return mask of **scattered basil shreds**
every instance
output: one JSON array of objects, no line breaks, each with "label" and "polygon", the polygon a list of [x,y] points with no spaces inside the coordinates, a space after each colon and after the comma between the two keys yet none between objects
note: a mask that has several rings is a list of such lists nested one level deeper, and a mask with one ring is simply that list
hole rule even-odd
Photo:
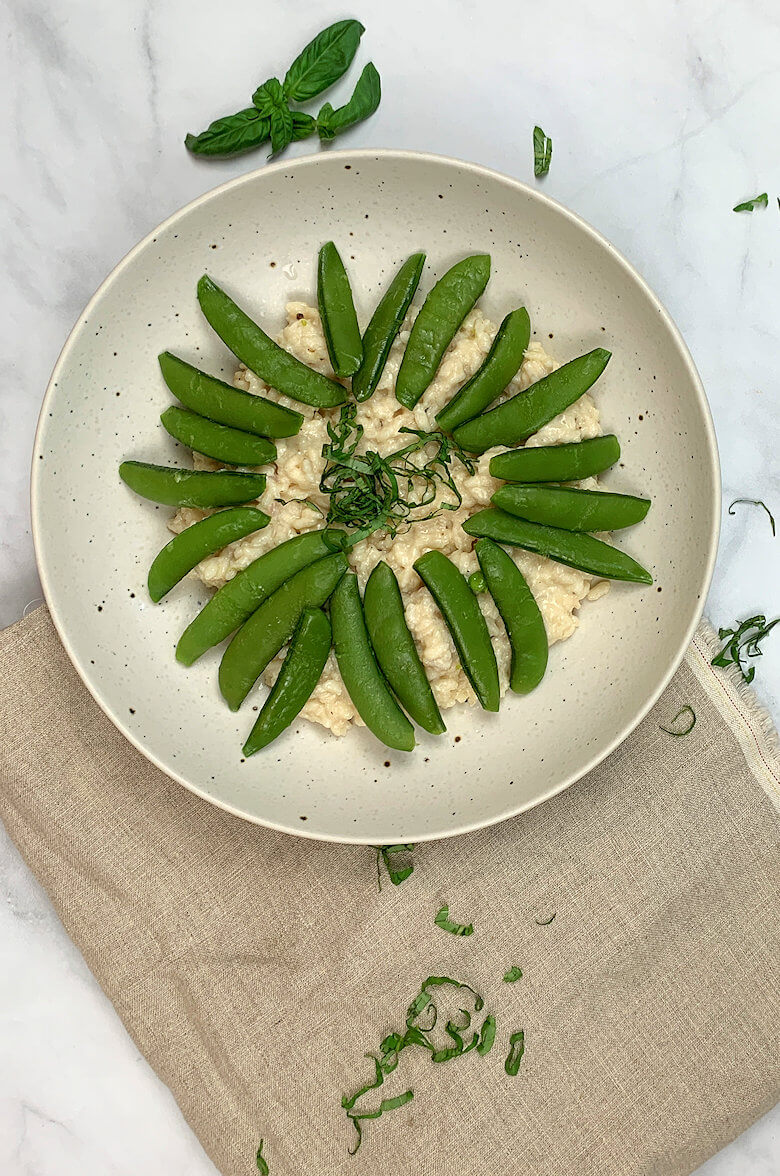
[{"label": "scattered basil shreds", "polygon": [[765,208],[768,204],[768,195],[766,192],[738,204],[733,209],[734,212],[751,212],[759,208]]},{"label": "scattered basil shreds", "polygon": [[472,934],[474,929],[472,924],[462,924],[449,920],[449,907],[445,904],[439,910],[434,919],[435,925],[441,929],[457,936],[468,936]]},{"label": "scattered basil shreds", "polygon": [[511,1034],[509,1039],[510,1047],[504,1066],[505,1070],[508,1075],[513,1077],[517,1075],[524,1052],[524,1031],[521,1030]]},{"label": "scattered basil shreds", "polygon": [[518,965],[514,965],[503,975],[503,981],[506,983],[513,983],[522,978],[523,974],[522,970]]},{"label": "scattered basil shreds", "polygon": [[481,571],[474,571],[469,577],[468,582],[471,589],[475,594],[479,594],[485,592],[487,588],[485,577]]},{"label": "scattered basil shreds", "polygon": [[252,106],[233,115],[218,119],[211,123],[207,129],[198,135],[187,134],[184,144],[191,153],[207,156],[222,157],[236,155],[255,148],[268,140],[270,133],[270,120],[266,117],[261,116],[256,107]]},{"label": "scattered basil shreds", "polygon": [[[384,457],[372,449],[360,454],[356,452],[363,435],[363,428],[357,420],[357,405],[353,402],[342,405],[338,420],[328,422],[327,429],[330,440],[321,448],[325,463],[319,489],[331,498],[326,522],[340,524],[352,530],[350,538],[353,545],[380,528],[395,536],[401,527],[410,524],[411,512],[433,505],[443,490],[452,496],[452,501],[442,501],[426,514],[414,516],[416,522],[434,517],[444,510],[455,510],[463,500],[451,474],[450,465],[455,458],[472,474],[477,465],[445,433],[403,428],[399,431],[415,436],[416,440]],[[419,465],[411,459],[416,453],[422,453],[423,464]],[[429,446],[436,448],[429,457],[422,452]]]},{"label": "scattered basil shreds", "polygon": [[274,500],[282,505],[286,505],[290,503],[299,503],[308,507],[320,515],[324,517],[324,512],[320,506],[308,498],[293,499],[287,500],[278,497]]},{"label": "scattered basil shreds", "polygon": [[271,156],[277,155],[290,144],[318,132],[321,140],[330,139],[374,112],[381,98],[381,85],[378,73],[372,62],[365,67],[348,102],[334,111],[329,102],[324,105],[318,117],[291,108],[289,104],[308,101],[330,87],[345,73],[355,56],[364,27],[358,20],[350,19],[336,22],[317,35],[301,52],[287,71],[283,83],[276,77],[269,78],[256,89],[252,98],[253,106],[216,120],[204,131],[197,135],[187,134],[184,144],[191,153],[206,156],[232,156],[252,149],[271,139]]},{"label": "scattered basil shreds", "polygon": [[377,871],[379,887],[381,892],[381,865],[383,861],[391,882],[394,886],[398,886],[410,876],[414,870],[413,862],[399,868],[394,866],[391,862],[391,857],[397,854],[409,854],[413,852],[414,844],[399,844],[397,845],[381,846],[377,847]]},{"label": "scattered basil shreds", "polygon": [[682,730],[675,730],[672,726],[668,727],[659,724],[659,729],[675,737],[682,737],[690,733],[693,729],[697,721],[697,717],[692,707],[688,704],[685,704],[672,719],[670,723],[675,724],[685,715],[689,720],[688,724]]},{"label": "scattered basil shreds", "polygon": [[739,504],[745,504],[754,505],[761,508],[765,511],[769,518],[773,536],[776,536],[775,520],[771,512],[765,503],[761,500],[756,500],[744,498],[738,498],[732,502],[728,508],[728,514],[733,516],[735,514],[733,507]]},{"label": "scattered basil shreds", "polygon": [[[394,1098],[382,1100],[376,1110],[363,1112],[355,1109],[357,1102],[366,1094],[383,1086],[386,1077],[396,1069],[401,1051],[412,1046],[418,1046],[431,1053],[431,1062],[440,1064],[460,1056],[474,1049],[483,1054],[489,1051],[495,1035],[495,1018],[489,1015],[483,1023],[481,1032],[474,1032],[467,1045],[462,1033],[470,1028],[472,1014],[467,1008],[459,1008],[463,1023],[457,1024],[451,1019],[446,1022],[445,1031],[453,1045],[437,1049],[428,1036],[436,1025],[438,1013],[434,999],[429,989],[446,986],[466,991],[472,996],[473,1011],[480,1012],[484,1005],[483,998],[468,985],[445,976],[429,976],[407,1010],[405,1033],[391,1032],[382,1041],[379,1054],[365,1054],[374,1061],[374,1077],[351,1095],[342,1097],[341,1104],[357,1133],[356,1143],[349,1153],[355,1155],[362,1142],[361,1121],[380,1118],[383,1113],[404,1105],[414,1097],[414,1091],[408,1090]],[[429,1023],[425,1029],[414,1023],[418,1017],[427,1010]]]},{"label": "scattered basil shreds", "polygon": [[495,1041],[496,1027],[496,1020],[494,1014],[488,1014],[483,1023],[481,1030],[479,1042],[476,1047],[477,1053],[483,1056],[490,1052]]},{"label": "scattered basil shreds", "polygon": [[553,922],[556,917],[557,912],[553,912],[547,919],[543,920],[536,919],[534,920],[538,926],[549,926]]},{"label": "scattered basil shreds", "polygon": [[738,668],[745,683],[751,683],[755,675],[755,666],[745,664],[748,659],[756,658],[764,654],[759,645],[780,621],[780,616],[768,623],[764,615],[758,614],[743,621],[735,628],[719,628],[718,633],[719,639],[725,643],[717,655],[712,659],[711,665],[723,668],[734,665]]},{"label": "scattered basil shreds", "polygon": [[362,35],[365,30],[363,25],[354,18],[336,22],[318,34],[304,48],[288,69],[284,79],[283,90],[288,99],[297,102],[305,102],[318,95],[335,83],[348,69],[355,55]]},{"label": "scattered basil shreds", "polygon": [[378,72],[371,61],[364,68],[352,94],[347,103],[334,110],[330,103],[325,103],[317,115],[317,130],[321,141],[331,141],[350,127],[372,115],[378,107],[381,97],[381,84]]},{"label": "scattered basil shreds", "polygon": [[551,138],[547,137],[540,126],[534,126],[533,137],[534,161],[534,175],[538,178],[547,174],[550,167],[552,152],[552,142]]},{"label": "scattered basil shreds", "polygon": [[256,1165],[262,1176],[269,1176],[269,1167],[265,1159],[262,1154],[264,1141],[261,1138],[256,1154]]}]

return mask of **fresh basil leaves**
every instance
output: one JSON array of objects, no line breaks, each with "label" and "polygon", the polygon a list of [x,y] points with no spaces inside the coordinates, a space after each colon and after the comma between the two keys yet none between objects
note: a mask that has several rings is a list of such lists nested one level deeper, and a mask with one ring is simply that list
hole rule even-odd
[{"label": "fresh basil leaves", "polygon": [[321,93],[341,78],[349,67],[356,53],[365,26],[356,20],[350,19],[336,22],[317,35],[301,52],[289,68],[284,79],[284,93],[290,101],[305,102]]},{"label": "fresh basil leaves", "polygon": [[191,153],[204,156],[233,156],[255,148],[270,139],[271,156],[276,156],[292,142],[302,140],[317,132],[322,142],[330,141],[347,129],[373,114],[381,99],[380,77],[372,62],[366,65],[347,103],[335,109],[326,101],[316,118],[308,113],[291,109],[291,103],[304,103],[326,90],[343,76],[355,56],[364,28],[358,20],[349,19],[336,22],[318,34],[301,52],[289,68],[282,83],[277,77],[270,77],[256,89],[252,97],[253,106],[217,120],[199,135],[187,134],[184,144]]}]

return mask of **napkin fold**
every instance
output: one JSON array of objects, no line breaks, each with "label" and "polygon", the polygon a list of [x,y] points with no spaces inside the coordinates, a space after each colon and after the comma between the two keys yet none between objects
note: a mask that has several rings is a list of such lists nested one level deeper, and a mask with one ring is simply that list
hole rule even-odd
[{"label": "napkin fold", "polygon": [[[204,1147],[224,1176],[249,1176],[261,1136],[271,1176],[387,1176],[685,1176],[749,1125],[780,1098],[780,765],[776,735],[751,694],[732,674],[711,668],[712,631],[704,625],[663,698],[631,737],[591,774],[540,808],[489,830],[416,848],[413,875],[400,886],[379,885],[372,849],[308,842],[244,823],[190,794],[146,761],[109,722],[81,684],[43,607],[0,635],[0,816],[135,1041],[172,1092]],[[391,1030],[404,1028],[407,1007],[429,974],[466,981],[483,996],[498,1025],[494,1049],[437,1065],[423,1049],[407,1049],[381,1094],[414,1089],[414,1100],[365,1125],[361,1151],[348,1156],[354,1137],[339,1098],[373,1079],[373,1062],[365,1057]],[[690,734],[676,739],[660,729],[686,704],[698,718]],[[515,1078],[503,1070],[510,1032],[525,1033],[525,1053]],[[471,937],[454,937],[433,924],[443,902],[454,920],[475,925]],[[512,964],[524,972],[514,985],[501,979]],[[361,1105],[377,1107],[380,1095],[368,1094]]]}]

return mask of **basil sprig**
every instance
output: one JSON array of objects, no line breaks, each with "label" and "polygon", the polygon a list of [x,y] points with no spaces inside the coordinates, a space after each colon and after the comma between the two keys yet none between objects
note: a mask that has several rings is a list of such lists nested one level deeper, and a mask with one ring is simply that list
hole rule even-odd
[{"label": "basil sprig", "polygon": [[308,43],[288,69],[282,82],[276,77],[270,77],[257,88],[252,97],[253,106],[216,120],[199,135],[187,134],[184,145],[194,154],[206,156],[233,156],[255,148],[270,140],[272,156],[276,156],[291,143],[318,133],[321,141],[329,141],[376,110],[381,96],[380,76],[372,62],[366,65],[348,102],[334,110],[330,103],[324,104],[317,117],[291,108],[291,104],[306,102],[325,91],[343,76],[355,56],[364,28],[358,20],[350,19],[336,22],[321,32]]}]

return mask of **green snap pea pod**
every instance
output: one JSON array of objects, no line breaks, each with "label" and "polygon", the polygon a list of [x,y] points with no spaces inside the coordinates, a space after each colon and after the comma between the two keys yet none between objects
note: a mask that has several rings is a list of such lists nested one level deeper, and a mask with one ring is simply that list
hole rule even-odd
[{"label": "green snap pea pod", "polygon": [[288,579],[268,597],[236,633],[224,653],[219,668],[219,688],[232,711],[238,710],[257,679],[272,659],[290,639],[305,608],[319,608],[327,601],[347,568],[347,557],[341,551],[327,556],[303,568]]},{"label": "green snap pea pod", "polygon": [[352,391],[356,400],[365,401],[373,394],[384,369],[391,347],[397,336],[418,286],[425,260],[425,253],[419,252],[409,257],[402,265],[378,304],[363,335],[363,360],[352,380]]},{"label": "green snap pea pod", "polygon": [[478,603],[466,580],[454,564],[443,553],[432,549],[416,561],[413,566],[430,591],[443,615],[454,642],[463,668],[472,685],[483,708],[492,711],[498,711],[500,699],[499,679],[496,660],[486,622]]},{"label": "green snap pea pod", "polygon": [[216,513],[193,524],[175,536],[155,557],[148,574],[148,590],[153,601],[158,602],[190,571],[205,558],[221,550],[229,544],[267,525],[271,520],[263,511],[252,507],[234,507]]},{"label": "green snap pea pod", "polygon": [[334,407],[346,401],[346,391],[341,385],[310,368],[278,345],[220,288],[205,274],[198,282],[198,297],[201,308],[207,320],[226,345],[247,367],[280,393],[318,408]]},{"label": "green snap pea pod", "polygon": [[406,622],[402,597],[395,574],[385,562],[379,562],[371,572],[365,588],[363,604],[369,638],[381,670],[404,708],[414,721],[432,734],[442,734],[446,729],[412,635]]},{"label": "green snap pea pod", "polygon": [[585,572],[606,578],[649,584],[653,582],[651,575],[626,553],[589,535],[529,522],[494,508],[477,512],[462,525],[468,535],[491,538],[499,543],[523,548]]},{"label": "green snap pea pod", "polygon": [[246,466],[261,466],[273,461],[277,455],[276,447],[268,439],[214,422],[187,410],[172,406],[162,413],[160,419],[166,431],[176,439],[193,450],[224,463]]},{"label": "green snap pea pod", "polygon": [[507,386],[519,370],[530,339],[530,319],[525,307],[512,311],[504,318],[487,356],[478,370],[436,415],[436,421],[442,430],[450,432],[459,425],[477,416],[495,400]]},{"label": "green snap pea pod", "polygon": [[492,502],[502,510],[526,520],[577,532],[610,531],[633,525],[645,517],[651,505],[650,500],[628,495],[558,486],[512,484],[500,487],[492,496]]},{"label": "green snap pea pod", "polygon": [[569,362],[495,408],[458,427],[454,433],[455,440],[466,450],[480,453],[496,445],[512,446],[524,441],[573,403],[593,385],[609,362],[611,352],[598,348]]},{"label": "green snap pea pod", "polygon": [[429,292],[413,324],[396,381],[396,399],[411,410],[432,381],[444,353],[465,318],[483,292],[490,275],[490,255],[476,254],[467,257],[453,265],[439,280]]},{"label": "green snap pea pod", "polygon": [[141,496],[166,505],[209,508],[249,502],[258,498],[265,488],[266,475],[239,471],[197,471],[126,460],[119,467],[120,478],[133,490]]},{"label": "green snap pea pod", "polygon": [[176,649],[177,661],[191,666],[202,654],[228,637],[246,621],[266,599],[287,580],[303,568],[332,553],[343,541],[341,531],[315,530],[294,537],[260,556],[217,591],[183,632]]},{"label": "green snap pea pod", "polygon": [[249,757],[275,740],[295,719],[317,685],[327,660],[331,644],[331,627],[327,616],[319,609],[305,609],[294,632],[287,654],[274,684],[243,747],[244,756]]},{"label": "green snap pea pod", "polygon": [[381,742],[390,747],[402,751],[412,751],[415,745],[414,729],[396,702],[378,666],[370,643],[356,575],[350,573],[344,576],[332,596],[330,608],[334,647],[341,676],[348,693],[365,724]]},{"label": "green snap pea pod", "polygon": [[163,377],[170,391],[185,407],[218,423],[262,436],[278,438],[292,436],[299,432],[304,419],[302,414],[268,399],[235,387],[215,377],[210,376],[168,352],[162,352],[158,358]]},{"label": "green snap pea pod", "polygon": [[506,628],[511,650],[510,690],[523,694],[534,689],[543,678],[548,663],[548,640],[542,615],[527,582],[512,558],[491,539],[483,538],[476,543],[475,551],[489,590],[495,602]]},{"label": "green snap pea pod", "polygon": [[533,446],[515,449],[497,455],[490,460],[490,472],[492,476],[511,482],[563,482],[580,480],[601,473],[617,462],[621,452],[619,443],[615,435],[606,435],[578,442],[546,446]]},{"label": "green snap pea pod", "polygon": [[363,347],[349,281],[342,259],[334,243],[330,241],[321,247],[318,259],[318,306],[331,364],[337,377],[348,377],[353,375],[359,367],[363,357]]}]

